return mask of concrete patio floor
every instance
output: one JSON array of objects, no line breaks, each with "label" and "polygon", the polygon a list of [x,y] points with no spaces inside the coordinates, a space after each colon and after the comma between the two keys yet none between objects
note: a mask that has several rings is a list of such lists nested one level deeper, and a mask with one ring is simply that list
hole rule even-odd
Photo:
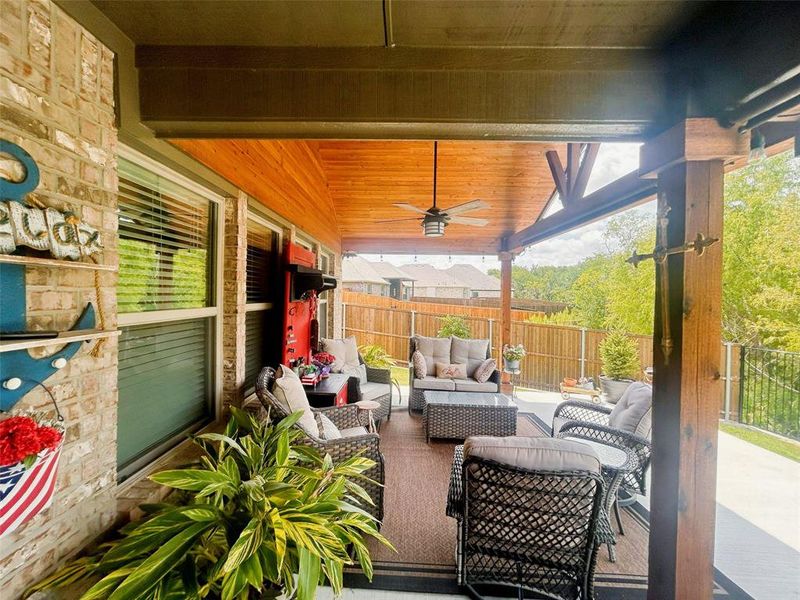
[{"label": "concrete patio floor", "polygon": [[[715,565],[725,575],[756,600],[800,600],[800,464],[727,434],[719,432]],[[562,399],[558,393],[517,389],[516,396],[520,411],[534,413],[546,423],[550,423],[555,408]],[[426,594],[354,589],[347,589],[340,598],[358,600],[415,600],[431,596]],[[317,598],[325,600],[333,597],[329,588],[318,591]],[[435,600],[459,600],[468,596],[436,595]],[[407,406],[408,388],[402,387],[403,407]],[[640,502],[649,509],[649,498],[640,496]]]}]

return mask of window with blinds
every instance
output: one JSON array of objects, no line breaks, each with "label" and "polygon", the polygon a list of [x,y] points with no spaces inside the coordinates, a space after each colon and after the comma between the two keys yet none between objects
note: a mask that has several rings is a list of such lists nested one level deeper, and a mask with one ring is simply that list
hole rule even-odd
[{"label": "window with blinds", "polygon": [[184,321],[124,327],[119,340],[119,398],[118,415],[119,431],[117,451],[118,469],[124,469],[142,456],[175,438],[196,423],[210,417],[210,408],[208,400],[210,396],[209,319],[192,319]]},{"label": "window with blinds", "polygon": [[201,188],[145,158],[126,151],[133,159],[119,157],[119,280],[117,294],[121,333],[119,344],[117,447],[118,479],[122,481],[183,439],[187,431],[199,428],[211,418],[213,404],[216,337],[214,332],[219,315],[213,295],[215,230],[214,225],[218,209],[213,194],[203,195]]},{"label": "window with blinds", "polygon": [[118,312],[124,313],[208,307],[210,298],[209,279],[212,202],[188,189],[127,160],[119,159],[119,252],[120,256],[118,302]]},{"label": "window with blinds", "polygon": [[251,217],[247,224],[246,296],[247,300],[245,355],[245,393],[249,393],[254,387],[256,378],[261,369],[270,361],[271,356],[266,347],[267,341],[265,336],[268,325],[275,316],[273,312],[276,291],[279,287],[277,263],[279,243],[279,234],[260,221]]}]

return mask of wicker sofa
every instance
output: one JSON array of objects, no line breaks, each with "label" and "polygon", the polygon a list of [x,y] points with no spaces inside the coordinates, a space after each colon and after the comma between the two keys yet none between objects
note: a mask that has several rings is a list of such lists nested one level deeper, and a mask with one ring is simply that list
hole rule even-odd
[{"label": "wicker sofa", "polygon": [[[298,422],[293,426],[304,433],[303,442],[318,449],[323,455],[329,454],[334,461],[343,461],[359,454],[376,462],[373,468],[364,473],[370,480],[359,480],[359,484],[366,490],[375,505],[364,508],[382,522],[383,517],[383,494],[385,478],[384,458],[380,449],[380,436],[376,433],[369,433],[361,419],[356,405],[348,404],[341,407],[311,408],[315,416],[319,430],[316,434],[303,429]],[[260,419],[268,417],[282,419],[288,415],[272,392],[275,383],[276,371],[270,367],[264,367],[258,376],[256,383],[256,399],[251,399],[243,404],[243,408]],[[339,430],[341,437],[334,439],[324,439],[320,433],[324,429],[319,415],[325,415]]]},{"label": "wicker sofa", "polygon": [[[409,345],[409,412],[424,410],[424,391],[433,391],[500,392],[500,373],[496,368],[487,381],[482,383],[475,380],[472,376],[481,363],[491,357],[490,340],[460,338],[456,337],[442,338],[433,338],[416,335],[410,338]],[[418,350],[424,357],[429,369],[436,363],[463,363],[467,365],[467,379],[441,379],[429,374],[422,378],[417,378],[412,360],[413,353]]]}]

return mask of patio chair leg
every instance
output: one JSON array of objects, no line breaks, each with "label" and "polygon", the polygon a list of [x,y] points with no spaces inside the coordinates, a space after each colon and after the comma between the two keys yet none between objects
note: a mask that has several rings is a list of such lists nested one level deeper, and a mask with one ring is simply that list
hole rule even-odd
[{"label": "patio chair leg", "polygon": [[607,546],[609,558],[610,562],[615,563],[616,561],[616,554],[614,546],[612,543],[607,543]]},{"label": "patio chair leg", "polygon": [[619,504],[617,500],[615,500],[613,505],[615,517],[617,523],[618,529],[620,535],[625,535],[625,534],[622,522],[619,508]]}]

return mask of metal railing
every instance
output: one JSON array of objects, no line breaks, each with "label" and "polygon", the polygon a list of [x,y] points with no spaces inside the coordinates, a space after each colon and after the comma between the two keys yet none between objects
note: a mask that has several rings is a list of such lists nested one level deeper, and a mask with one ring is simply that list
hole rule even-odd
[{"label": "metal railing", "polygon": [[800,439],[800,353],[752,347],[741,347],[740,404],[739,422],[795,439]]}]

